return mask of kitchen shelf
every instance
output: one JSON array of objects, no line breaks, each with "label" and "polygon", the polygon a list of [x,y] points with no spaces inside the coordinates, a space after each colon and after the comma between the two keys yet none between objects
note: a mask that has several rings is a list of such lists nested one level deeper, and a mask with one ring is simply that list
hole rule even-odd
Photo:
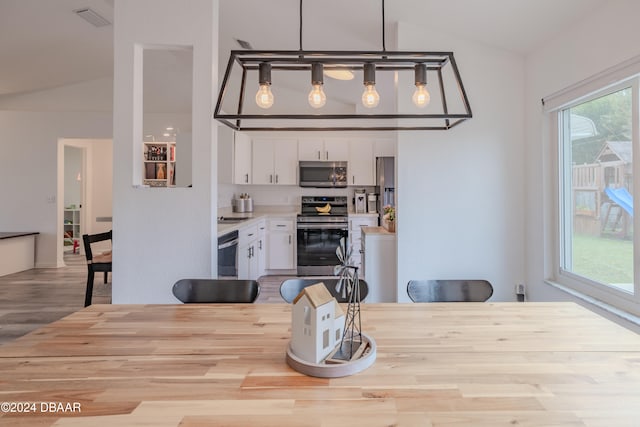
[{"label": "kitchen shelf", "polygon": [[143,145],[143,184],[155,187],[175,187],[175,182],[176,147],[175,142],[145,142]]}]

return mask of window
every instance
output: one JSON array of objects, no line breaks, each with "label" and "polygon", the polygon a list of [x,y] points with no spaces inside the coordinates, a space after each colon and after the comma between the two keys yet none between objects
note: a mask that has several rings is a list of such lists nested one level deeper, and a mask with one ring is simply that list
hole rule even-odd
[{"label": "window", "polygon": [[635,286],[634,249],[635,244],[633,203],[637,177],[634,173],[634,153],[637,143],[638,127],[638,84],[635,78],[586,96],[576,93],[576,100],[557,110],[559,169],[559,195],[558,282],[569,286],[618,307],[625,306],[619,301],[638,302],[638,291]]}]

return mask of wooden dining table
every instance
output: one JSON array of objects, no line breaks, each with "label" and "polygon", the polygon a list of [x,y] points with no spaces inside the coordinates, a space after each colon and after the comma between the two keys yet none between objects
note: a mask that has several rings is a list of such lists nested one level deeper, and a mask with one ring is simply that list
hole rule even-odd
[{"label": "wooden dining table", "polygon": [[636,427],[640,425],[640,336],[574,303],[434,303],[430,304],[361,304],[362,330],[377,342],[376,363],[360,373],[340,378],[317,378],[303,375],[286,365],[285,356],[291,333],[291,305],[277,304],[93,305],[0,347],[0,425],[13,426],[285,426],[399,425],[432,426],[569,426]]}]

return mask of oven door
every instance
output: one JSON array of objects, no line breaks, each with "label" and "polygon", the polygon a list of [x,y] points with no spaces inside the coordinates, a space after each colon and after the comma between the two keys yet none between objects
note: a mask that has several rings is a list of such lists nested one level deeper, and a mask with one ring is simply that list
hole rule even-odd
[{"label": "oven door", "polygon": [[344,224],[318,224],[298,223],[297,238],[297,273],[300,275],[334,275],[334,267],[340,263],[336,254],[336,250],[340,243],[341,237],[347,239],[348,235],[348,226]]}]

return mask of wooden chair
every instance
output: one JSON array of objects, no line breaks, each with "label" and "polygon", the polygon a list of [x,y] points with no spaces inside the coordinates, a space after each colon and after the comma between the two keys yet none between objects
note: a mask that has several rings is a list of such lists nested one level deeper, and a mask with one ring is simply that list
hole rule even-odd
[{"label": "wooden chair", "polygon": [[254,280],[216,279],[181,279],[174,284],[172,290],[175,297],[183,303],[253,303],[257,299],[260,289],[258,282]]},{"label": "wooden chair", "polygon": [[483,302],[489,299],[493,293],[493,287],[488,281],[484,280],[410,280],[407,286],[407,293],[413,302]]},{"label": "wooden chair", "polygon": [[[335,278],[327,278],[317,277],[319,278],[307,279],[288,279],[282,282],[280,288],[280,293],[282,297],[286,302],[291,303],[304,288],[320,282],[323,282],[333,297],[340,303],[348,303],[348,298],[343,296],[335,289],[339,279]],[[360,298],[363,302],[368,294],[368,284],[363,280],[359,279]]]},{"label": "wooden chair", "polygon": [[88,269],[88,273],[85,297],[85,307],[91,305],[94,280],[94,274],[97,272],[104,272],[104,283],[106,284],[108,280],[108,273],[112,271],[112,255],[111,250],[98,254],[94,256],[90,244],[103,241],[112,240],[112,231],[107,232],[91,235],[85,234],[82,236]]}]

